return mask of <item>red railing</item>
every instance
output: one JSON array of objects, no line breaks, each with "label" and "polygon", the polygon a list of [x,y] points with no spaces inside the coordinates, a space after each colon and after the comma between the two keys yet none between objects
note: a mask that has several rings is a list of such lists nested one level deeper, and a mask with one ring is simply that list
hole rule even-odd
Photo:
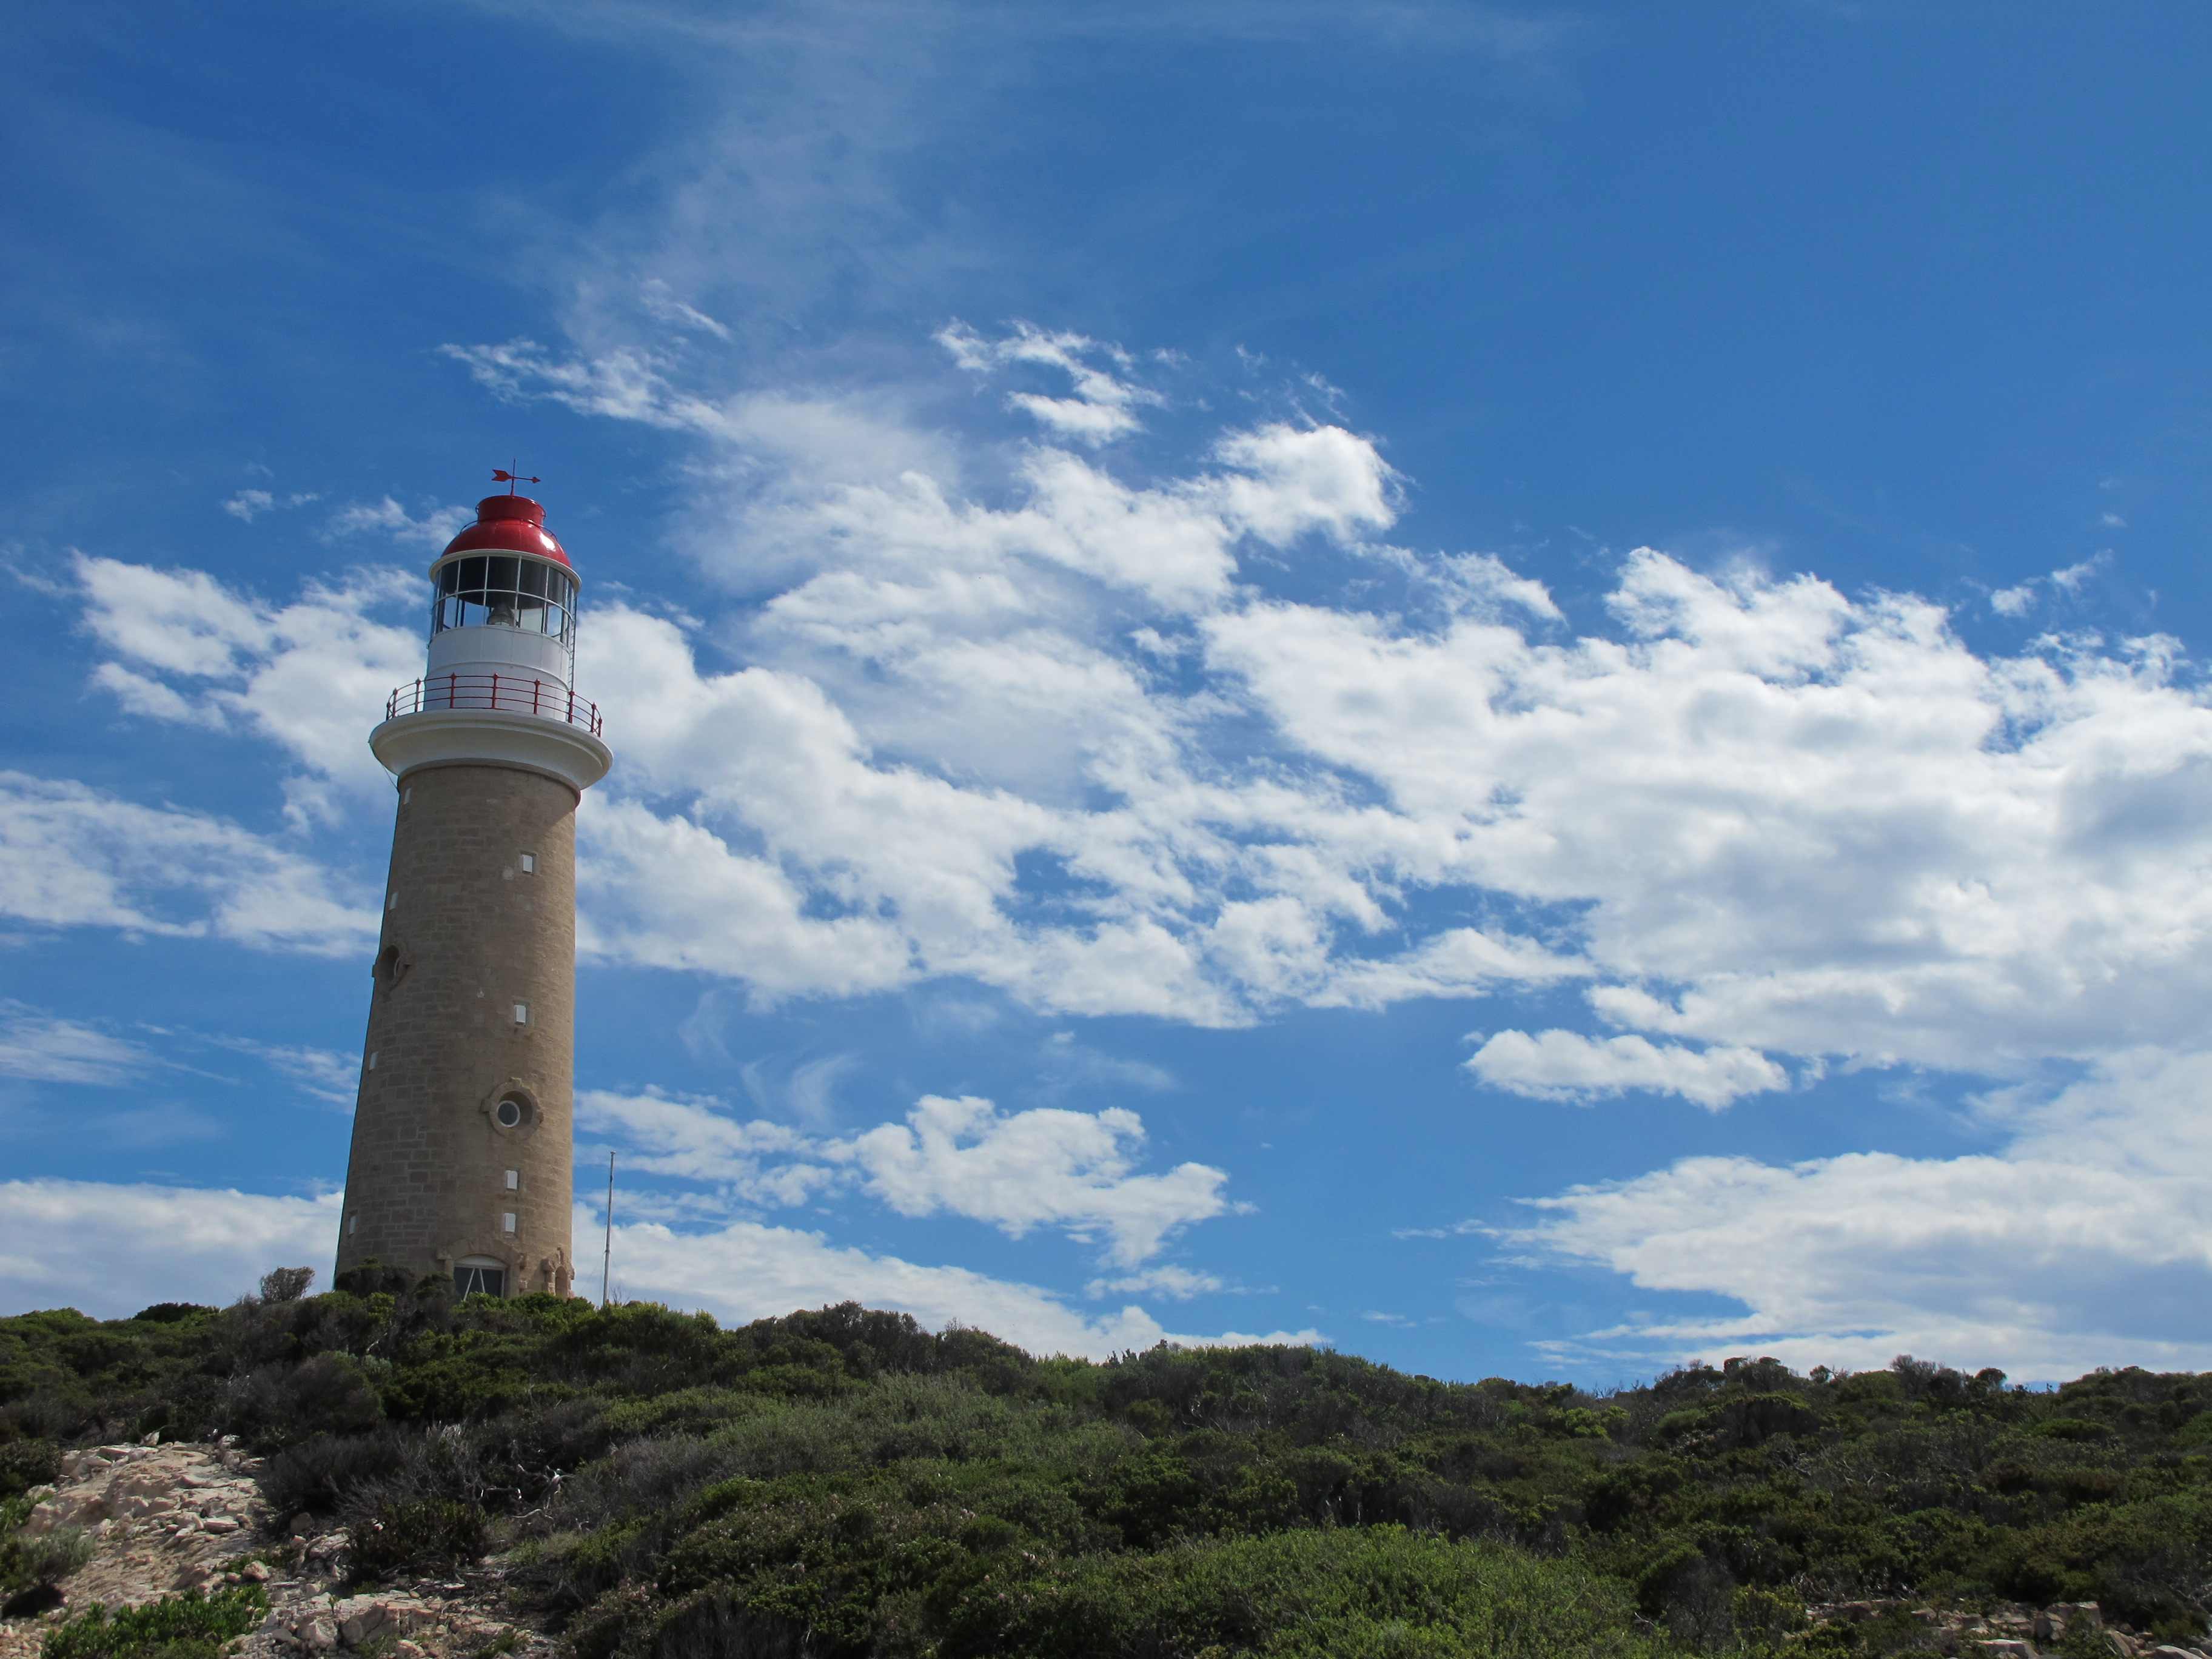
[{"label": "red railing", "polygon": [[578,697],[558,682],[494,674],[433,676],[396,689],[387,702],[386,719],[439,709],[487,709],[531,714],[585,727],[595,737],[601,735],[601,716],[594,705]]}]

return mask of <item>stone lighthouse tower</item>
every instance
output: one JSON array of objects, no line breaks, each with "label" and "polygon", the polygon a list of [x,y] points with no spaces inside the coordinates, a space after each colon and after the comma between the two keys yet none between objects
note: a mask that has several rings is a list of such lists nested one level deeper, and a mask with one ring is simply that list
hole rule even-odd
[{"label": "stone lighthouse tower", "polygon": [[584,791],[611,765],[596,710],[573,693],[577,575],[537,501],[513,494],[489,497],[429,568],[434,588],[425,678],[395,692],[369,744],[396,781],[396,822],[337,1255],[339,1271],[371,1258],[421,1274],[450,1274],[461,1292],[568,1291],[571,1278],[572,1089],[574,936],[574,813]]}]

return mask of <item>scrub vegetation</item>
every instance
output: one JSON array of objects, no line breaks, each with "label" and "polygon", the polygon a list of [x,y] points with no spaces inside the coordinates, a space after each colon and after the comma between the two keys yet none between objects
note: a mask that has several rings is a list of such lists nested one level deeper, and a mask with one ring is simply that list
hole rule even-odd
[{"label": "scrub vegetation", "polygon": [[1808,1606],[1859,1599],[1942,1606],[2083,1601],[2167,1638],[2203,1637],[2212,1564],[2212,1376],[2103,1370],[2050,1391],[1904,1358],[1881,1372],[1797,1375],[1771,1359],[1729,1360],[1603,1394],[1502,1380],[1446,1384],[1321,1349],[1153,1350],[1102,1362],[1036,1358],[978,1330],[921,1331],[909,1317],[845,1305],[725,1330],[707,1316],[543,1297],[469,1298],[369,1266],[313,1297],[298,1274],[224,1310],[168,1305],[106,1323],[64,1310],[0,1320],[0,1498],[16,1509],[65,1445],[124,1437],[237,1435],[270,1456],[263,1490],[276,1513],[348,1531],[357,1578],[388,1583],[503,1552],[511,1593],[560,1632],[574,1659],[684,1659],[713,1654],[978,1656],[1400,1656],[1891,1652],[1934,1644],[1926,1624],[1899,1615],[1809,1625]]}]

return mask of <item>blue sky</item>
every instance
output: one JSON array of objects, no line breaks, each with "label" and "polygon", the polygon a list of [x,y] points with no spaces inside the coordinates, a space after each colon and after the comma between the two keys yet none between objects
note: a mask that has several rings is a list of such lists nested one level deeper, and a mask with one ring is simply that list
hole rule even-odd
[{"label": "blue sky", "polygon": [[18,8],[0,23],[5,691],[0,862],[0,1305],[99,1310],[235,1295],[278,1260],[328,1265],[391,805],[364,735],[420,659],[424,564],[513,457],[586,578],[580,676],[619,758],[580,816],[580,1172],[618,1152],[617,1288],[743,1318],[851,1296],[1070,1352],[1284,1333],[1438,1375],[1620,1379],[1733,1352],[1862,1366],[1903,1352],[2047,1378],[2108,1363],[2209,1367],[2204,998],[2212,988],[2212,708],[2200,664],[2212,413],[2203,13],[2179,4],[1165,5],[447,5]]}]

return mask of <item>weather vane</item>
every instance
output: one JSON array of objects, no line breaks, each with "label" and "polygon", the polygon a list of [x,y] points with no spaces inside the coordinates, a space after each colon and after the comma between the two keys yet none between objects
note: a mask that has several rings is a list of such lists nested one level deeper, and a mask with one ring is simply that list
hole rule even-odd
[{"label": "weather vane", "polygon": [[[494,468],[493,474],[495,481],[510,483],[510,495],[516,494],[519,483],[528,482],[535,484],[543,481],[536,477],[525,477],[515,471]],[[511,466],[517,464],[511,462]]]}]

